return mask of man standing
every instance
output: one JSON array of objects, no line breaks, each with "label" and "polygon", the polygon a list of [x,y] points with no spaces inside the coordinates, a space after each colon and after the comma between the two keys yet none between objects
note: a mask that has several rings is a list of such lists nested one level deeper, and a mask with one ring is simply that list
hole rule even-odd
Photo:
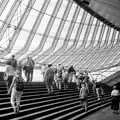
[{"label": "man standing", "polygon": [[16,71],[17,64],[17,60],[15,59],[15,55],[11,55],[13,56],[7,61],[7,64],[11,65]]},{"label": "man standing", "polygon": [[49,63],[48,67],[45,72],[44,76],[44,80],[49,94],[53,93],[53,88],[54,76],[54,72],[52,68],[52,65],[50,64]]},{"label": "man standing", "polygon": [[28,57],[24,67],[25,69],[24,68],[25,72],[25,75],[27,79],[27,82],[32,82],[33,76],[33,71],[35,63],[34,62],[32,58],[30,57]]},{"label": "man standing", "polygon": [[8,90],[12,82],[15,71],[17,67],[17,60],[16,60],[14,55],[12,55],[12,56],[6,63],[6,67],[5,76],[4,80],[6,80],[7,88]]}]

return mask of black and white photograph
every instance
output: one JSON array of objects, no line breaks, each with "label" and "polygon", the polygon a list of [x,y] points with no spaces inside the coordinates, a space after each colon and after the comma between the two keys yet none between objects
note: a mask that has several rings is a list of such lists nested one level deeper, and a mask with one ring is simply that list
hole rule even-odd
[{"label": "black and white photograph", "polygon": [[0,0],[0,119],[3,120],[120,120],[120,43],[120,0]]}]

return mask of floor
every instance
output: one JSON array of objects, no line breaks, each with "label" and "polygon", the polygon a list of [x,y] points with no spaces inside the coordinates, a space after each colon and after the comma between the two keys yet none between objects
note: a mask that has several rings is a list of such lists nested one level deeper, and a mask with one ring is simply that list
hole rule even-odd
[{"label": "floor", "polygon": [[118,114],[113,113],[110,108],[111,107],[106,107],[108,108],[102,109],[92,115],[90,115],[87,117],[81,120],[120,120],[120,113]]}]

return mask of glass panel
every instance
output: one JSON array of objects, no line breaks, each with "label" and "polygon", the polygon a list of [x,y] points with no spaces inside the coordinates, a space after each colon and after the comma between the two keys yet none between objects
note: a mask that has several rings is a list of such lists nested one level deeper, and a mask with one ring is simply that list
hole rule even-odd
[{"label": "glass panel", "polygon": [[35,35],[34,39],[33,39],[29,49],[29,51],[32,51],[36,49],[34,48],[37,48],[39,46],[41,37],[39,35]]},{"label": "glass panel", "polygon": [[0,50],[4,50],[6,47],[7,49],[7,47],[9,43],[9,39],[7,39],[6,34],[7,33],[5,33],[3,38],[1,42],[0,43]]},{"label": "glass panel", "polygon": [[88,25],[88,21],[89,23],[90,17],[91,16],[88,12],[87,17],[85,20],[85,24]]},{"label": "glass panel", "polygon": [[84,11],[83,8],[81,8],[76,22],[79,23],[81,23],[81,20],[83,16]]},{"label": "glass panel", "polygon": [[54,9],[57,2],[57,0],[51,0],[49,6],[47,8],[46,13],[50,15],[51,15]]},{"label": "glass panel", "polygon": [[24,3],[22,1],[22,3],[17,10],[13,18],[12,19],[11,23],[9,24],[16,26],[17,26],[17,25],[19,22],[21,18],[21,17],[23,14],[25,10],[26,6],[22,4]]},{"label": "glass panel", "polygon": [[86,46],[87,47],[90,43],[91,42],[94,31],[97,20],[95,17],[91,27],[90,32],[88,36],[88,38]]},{"label": "glass panel", "polygon": [[3,24],[3,21],[1,19],[0,22],[0,28]]},{"label": "glass panel", "polygon": [[83,23],[83,28],[81,33],[78,45],[79,47],[81,45],[85,36],[88,25],[88,23],[90,19],[90,14],[88,14],[84,23],[84,21],[83,21],[82,25]]},{"label": "glass panel", "polygon": [[[39,55],[40,55],[46,51],[47,49],[51,47],[54,39],[53,37],[48,37],[46,41],[42,51],[38,54],[36,54],[38,55],[33,58],[35,58]],[[34,46],[33,45],[33,47],[34,47]]]},{"label": "glass panel", "polygon": [[69,43],[68,44],[67,49],[68,49],[73,45],[74,41],[74,39],[70,39]]},{"label": "glass panel", "polygon": [[79,26],[80,25],[76,23],[74,27],[70,38],[71,40],[74,39],[75,39],[76,34]]},{"label": "glass panel", "polygon": [[29,34],[28,32],[22,31],[21,31],[19,36],[18,37],[18,38],[13,48],[13,52],[15,49],[17,51],[19,49],[23,48],[23,47],[27,40],[27,38]]},{"label": "glass panel", "polygon": [[31,0],[22,0],[22,4],[25,6],[27,6],[29,1]]},{"label": "glass panel", "polygon": [[73,3],[68,16],[67,19],[68,20],[72,20],[72,18],[75,13],[75,9],[77,5]]},{"label": "glass panel", "polygon": [[26,41],[29,34],[28,32],[22,31],[21,31],[20,35],[18,37],[17,41],[16,41],[14,46],[13,47],[11,52],[9,52],[11,53],[7,55],[6,58],[10,58],[9,57],[22,49]]},{"label": "glass panel", "polygon": [[2,48],[6,48],[9,42],[9,41],[11,38],[15,30],[11,27],[9,28],[7,28],[7,29],[1,41],[0,40],[0,45]]},{"label": "glass panel", "polygon": [[65,38],[67,34],[70,24],[70,22],[65,22],[65,24],[62,30],[62,32],[60,36],[61,38]]},{"label": "glass panel", "polygon": [[62,19],[62,17],[65,11],[68,1],[69,0],[63,0],[63,2],[61,6],[57,15],[57,17]]},{"label": "glass panel", "polygon": [[103,34],[102,41],[101,45],[103,45],[105,41],[108,29],[108,25],[107,27],[106,25],[105,30]]},{"label": "glass panel", "polygon": [[45,43],[43,50],[44,51],[49,48],[51,47],[53,40],[53,38],[48,37]]},{"label": "glass panel", "polygon": [[99,36],[100,36],[103,23],[101,21],[100,24],[98,27],[99,27],[96,35],[94,46],[98,43]]},{"label": "glass panel", "polygon": [[55,49],[55,51],[62,47],[64,42],[64,41],[65,40],[60,38],[58,41],[57,45]]},{"label": "glass panel", "polygon": [[110,37],[109,35],[108,46],[111,42],[111,41],[114,29],[112,28],[111,27]]},{"label": "glass panel", "polygon": [[38,14],[39,13],[34,10],[31,10],[31,11],[23,27],[25,29],[31,30],[36,19]]},{"label": "glass panel", "polygon": [[94,16],[94,20],[92,24],[92,25],[96,25],[96,22],[97,20]]},{"label": "glass panel", "polygon": [[43,34],[44,33],[48,23],[50,18],[50,16],[46,15],[44,15],[44,16],[39,27],[37,31],[38,33]]},{"label": "glass panel", "polygon": [[36,49],[36,46],[37,48],[42,39],[42,36],[38,35],[35,35],[34,39],[33,39],[28,51],[22,56],[21,56],[20,60],[21,59],[25,57],[34,50]]},{"label": "glass panel", "polygon": [[115,36],[115,40],[114,44],[116,44],[118,38],[119,32],[120,31],[117,31]]},{"label": "glass panel", "polygon": [[9,13],[12,6],[15,0],[9,0],[9,2],[2,13],[1,17],[0,15],[0,20],[3,20],[4,21],[6,17]]},{"label": "glass panel", "polygon": [[49,35],[53,37],[55,36],[59,26],[61,19],[57,19],[57,17],[54,22],[50,31]]},{"label": "glass panel", "polygon": [[39,11],[41,8],[45,0],[36,0],[35,4],[34,4],[33,8]]}]

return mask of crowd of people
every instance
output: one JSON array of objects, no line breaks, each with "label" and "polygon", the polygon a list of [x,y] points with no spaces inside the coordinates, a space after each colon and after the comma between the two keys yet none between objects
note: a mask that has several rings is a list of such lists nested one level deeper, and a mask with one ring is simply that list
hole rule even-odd
[{"label": "crowd of people", "polygon": [[90,88],[94,87],[93,88],[93,91],[95,96],[97,96],[97,99],[100,100],[104,97],[104,91],[100,83],[99,83],[95,80],[90,80],[90,78],[87,71],[82,71],[82,72],[78,70],[78,71],[75,70],[73,66],[67,67],[63,66],[60,64],[57,65],[59,66],[53,66],[52,64],[46,65],[44,64],[42,71],[45,84],[49,94],[54,94],[54,88],[57,88],[59,90],[64,90],[70,87],[69,86],[69,85],[74,83],[74,89],[77,89],[79,91],[79,95],[81,103],[84,106],[85,110],[86,111],[87,111],[88,101],[88,96],[90,92]]},{"label": "crowd of people", "polygon": [[4,79],[6,82],[8,93],[9,94],[11,95],[11,99],[10,97],[11,104],[13,108],[15,114],[18,113],[19,113],[20,103],[21,97],[23,93],[24,84],[24,80],[22,76],[22,70],[23,70],[27,80],[27,82],[32,82],[33,77],[33,73],[34,65],[35,64],[31,57],[28,57],[25,63],[23,64],[20,63],[22,62],[19,62],[16,60],[14,55],[12,55],[12,57],[6,61],[6,69],[4,77]]},{"label": "crowd of people", "polygon": [[[85,71],[75,70],[73,66],[72,65],[68,67],[60,65],[59,63],[57,66],[55,66],[51,64],[44,64],[41,69],[43,77],[48,93],[49,95],[54,94],[55,90],[53,89],[64,90],[68,89],[70,84],[74,84],[74,89],[76,89],[79,93],[80,102],[86,111],[87,111],[88,105],[88,96],[90,92],[90,88],[92,88],[94,96],[96,96],[98,100],[100,100],[104,98],[104,91],[100,83],[95,80],[90,80],[90,78],[88,72],[89,71]],[[22,76],[22,72],[23,70],[26,77],[26,82],[30,83],[33,79],[33,72],[35,64],[34,60],[30,57],[29,56],[24,64],[23,64],[20,62],[19,62],[16,60],[14,55],[13,54],[11,59],[7,60],[6,65],[7,65],[4,78],[6,80],[8,92],[11,96],[11,104],[15,113],[19,113],[20,103],[21,97],[23,93],[24,84],[23,83],[25,82]],[[117,112],[119,108],[119,99],[118,101],[119,92],[114,85],[114,89],[111,93],[112,99],[112,103],[111,110],[112,108],[114,112]]]}]

